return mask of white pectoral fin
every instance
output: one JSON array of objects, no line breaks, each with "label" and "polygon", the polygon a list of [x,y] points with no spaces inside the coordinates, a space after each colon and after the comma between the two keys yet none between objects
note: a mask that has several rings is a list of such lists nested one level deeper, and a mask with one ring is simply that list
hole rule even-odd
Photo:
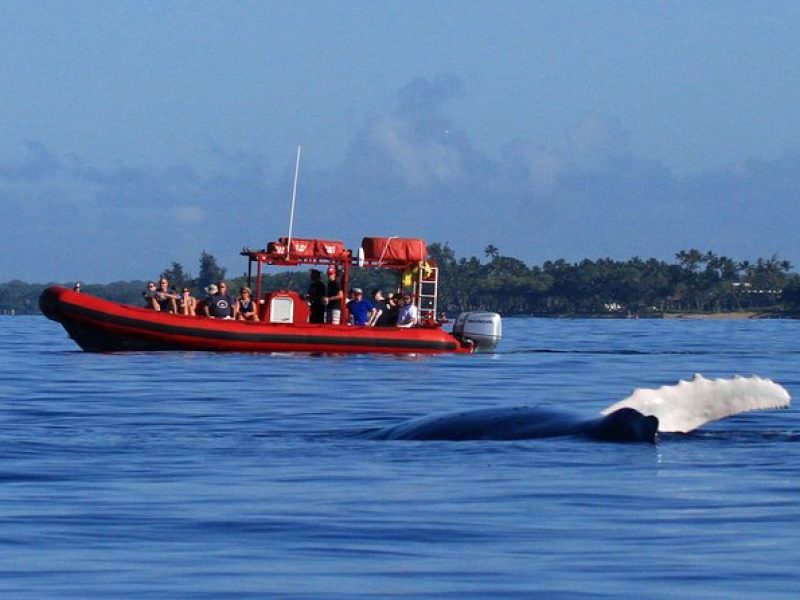
[{"label": "white pectoral fin", "polygon": [[725,418],[743,412],[784,408],[790,406],[790,396],[784,388],[770,380],[755,376],[744,378],[739,376],[727,379],[707,379],[697,373],[691,381],[681,381],[674,385],[666,385],[656,389],[637,388],[629,397],[610,406],[601,412],[605,415],[624,407],[633,408],[646,415],[656,416],[659,420],[659,431],[687,433],[709,422]]}]

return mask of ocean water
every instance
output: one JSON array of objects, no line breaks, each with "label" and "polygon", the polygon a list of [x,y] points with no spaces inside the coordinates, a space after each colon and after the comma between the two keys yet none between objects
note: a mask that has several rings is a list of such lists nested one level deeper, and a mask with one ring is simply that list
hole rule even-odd
[{"label": "ocean water", "polygon": [[542,404],[592,416],[638,387],[659,387],[701,373],[708,377],[757,374],[783,384],[794,398],[800,394],[800,321],[639,321],[505,319],[503,343],[493,355],[427,357],[189,354],[185,353],[95,355],[81,352],[58,325],[40,317],[0,317],[0,596],[12,598],[488,598],[675,598],[795,598],[800,588],[800,418],[797,408],[735,416],[685,436],[662,436],[657,444],[609,444],[572,437],[510,442],[441,442],[371,441],[357,432],[430,413],[466,408]]}]

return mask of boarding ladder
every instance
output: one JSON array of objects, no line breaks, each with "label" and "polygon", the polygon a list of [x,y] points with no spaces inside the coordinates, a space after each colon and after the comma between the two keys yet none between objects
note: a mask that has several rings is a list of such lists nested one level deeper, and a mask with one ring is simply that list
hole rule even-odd
[{"label": "boarding ladder", "polygon": [[438,267],[427,262],[421,262],[418,267],[419,273],[414,285],[414,295],[418,309],[420,322],[430,321],[435,322],[437,318],[438,276]]}]

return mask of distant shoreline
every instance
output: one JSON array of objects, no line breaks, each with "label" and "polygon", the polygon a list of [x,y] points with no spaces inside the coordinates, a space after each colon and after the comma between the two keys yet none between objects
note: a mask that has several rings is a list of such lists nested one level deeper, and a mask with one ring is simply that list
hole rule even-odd
[{"label": "distant shoreline", "polygon": [[569,314],[527,314],[503,315],[508,317],[517,316],[521,317],[532,316],[539,318],[568,319],[572,318],[579,319],[604,319],[647,320],[651,319],[660,320],[757,320],[788,319],[795,320],[800,318],[799,314],[792,312],[748,311],[738,312],[719,312],[711,313],[689,312],[673,313],[675,312],[659,313],[629,314],[599,313]]},{"label": "distant shoreline", "polygon": [[[492,244],[486,247],[486,264],[476,257],[459,259],[447,244],[428,244],[428,254],[445,283],[437,285],[438,298],[437,311],[444,310],[453,318],[457,312],[484,310],[507,316],[521,315],[551,318],[653,318],[687,320],[800,319],[800,274],[791,272],[791,263],[774,256],[738,262],[728,257],[692,249],[676,253],[677,263],[635,257],[627,261],[609,259],[585,260],[573,263],[560,259],[529,267],[521,260],[500,254]],[[225,278],[227,270],[218,265],[214,256],[203,251],[200,262],[200,275],[193,279],[177,261],[162,273],[176,287],[186,287],[199,296],[209,283]],[[17,314],[37,313],[39,296],[49,284],[31,284],[14,280],[0,285],[0,310],[15,310]],[[82,283],[82,291],[114,302],[139,305],[147,282],[133,280],[99,284]],[[280,289],[307,290],[309,277],[305,270],[291,270],[262,276],[261,291],[271,291]],[[392,289],[400,286],[395,272],[369,273],[355,269],[347,284],[351,287]],[[245,274],[226,278],[230,289],[248,285],[249,277]]]},{"label": "distant shoreline", "polygon": [[739,320],[762,319],[777,319],[784,318],[783,315],[778,315],[771,313],[763,313],[747,311],[742,312],[726,313],[666,313],[660,318],[674,320]]}]

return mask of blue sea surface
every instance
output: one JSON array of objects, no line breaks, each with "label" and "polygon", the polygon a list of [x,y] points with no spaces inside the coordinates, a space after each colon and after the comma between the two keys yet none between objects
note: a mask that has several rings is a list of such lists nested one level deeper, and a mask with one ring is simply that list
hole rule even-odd
[{"label": "blue sea surface", "polygon": [[572,437],[509,442],[424,442],[367,440],[357,432],[418,416],[457,409],[539,404],[592,416],[638,387],[659,387],[701,373],[707,377],[759,374],[782,384],[793,397],[800,393],[800,321],[549,320],[516,317],[504,320],[504,338],[496,354],[430,357],[273,355],[190,353],[91,354],[80,351],[59,326],[40,317],[0,317],[0,596],[12,598],[386,598],[530,598],[795,598],[800,588],[800,420],[797,408],[735,416],[684,436],[662,436],[657,444],[609,444]]}]

